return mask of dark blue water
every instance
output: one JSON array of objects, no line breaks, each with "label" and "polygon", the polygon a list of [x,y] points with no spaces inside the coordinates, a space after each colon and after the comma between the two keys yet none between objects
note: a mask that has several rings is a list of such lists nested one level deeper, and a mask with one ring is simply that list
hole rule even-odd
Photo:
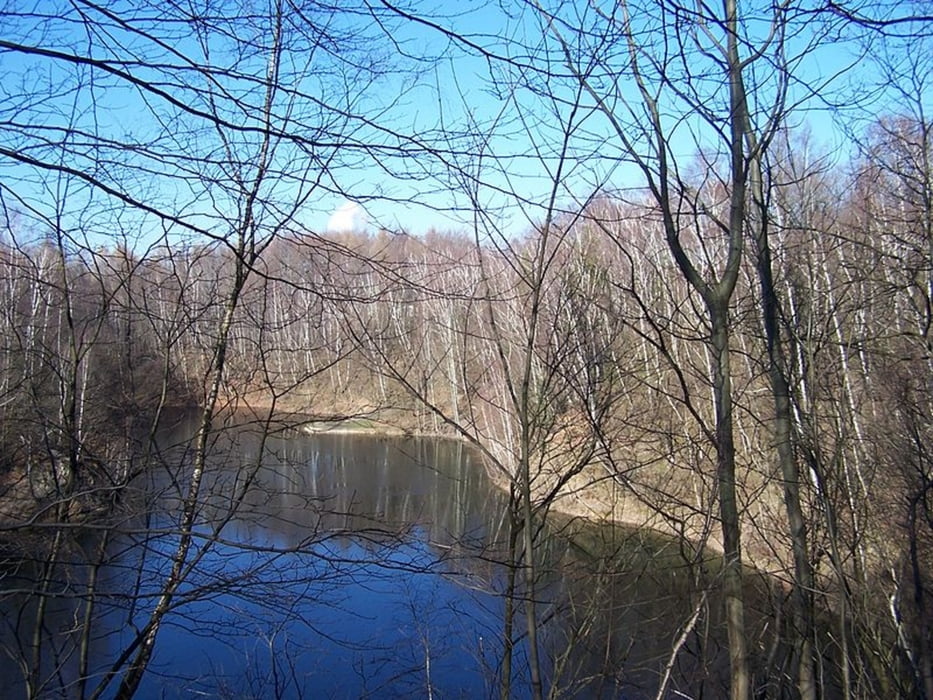
[{"label": "dark blue water", "polygon": [[[197,588],[202,576],[182,590],[195,599],[181,606],[161,633],[156,653],[141,696],[156,697],[167,691],[261,697],[365,697],[427,696],[430,690],[442,697],[483,697],[492,678],[483,668],[495,665],[500,651],[496,642],[501,624],[501,600],[492,593],[468,590],[469,577],[462,574],[445,574],[422,531],[414,530],[406,541],[377,548],[349,540],[313,547],[313,553],[269,563],[268,558],[220,548],[204,562],[207,568],[222,561],[224,569],[222,593],[206,594]],[[249,579],[230,574],[236,569],[253,572]]]},{"label": "dark blue water", "polygon": [[[210,697],[483,697],[494,687],[501,650],[503,564],[497,564],[497,533],[504,511],[503,495],[489,485],[481,468],[459,444],[434,440],[401,440],[352,435],[293,435],[267,440],[260,451],[259,436],[247,431],[216,445],[205,487],[199,534],[188,560],[198,562],[178,592],[160,635],[139,697],[205,696]],[[145,489],[157,495],[148,520],[133,518],[108,534],[107,561],[97,580],[88,690],[100,679],[145,622],[167,573],[178,539],[174,531],[188,467],[181,444],[163,472],[152,473]],[[79,614],[88,570],[73,551],[70,566],[55,572],[53,587],[57,595],[45,618],[50,637],[65,636]],[[52,640],[44,659],[50,692],[58,686],[75,687],[67,677],[76,670],[75,650]],[[24,636],[36,600],[26,599],[27,615],[4,623],[5,644],[20,652],[10,635]],[[21,669],[4,662],[4,676],[17,688]]]},{"label": "dark blue water", "polygon": [[[138,697],[475,698],[498,696],[502,670],[505,593],[509,569],[505,495],[488,482],[482,466],[460,443],[440,440],[389,438],[343,434],[286,434],[263,440],[257,431],[238,429],[215,441],[202,493],[197,537],[188,558],[190,569],[162,628]],[[565,538],[554,523],[539,533],[541,574],[537,590],[543,663],[547,681],[578,697],[652,697],[678,627],[692,611],[691,576],[671,544],[623,530],[590,528]],[[164,446],[162,464],[138,484],[138,499],[128,498],[128,515],[106,531],[89,533],[65,550],[48,583],[41,662],[42,696],[91,694],[149,618],[178,542],[177,523],[191,459],[184,440]],[[35,567],[24,566],[4,582],[0,672],[10,696],[22,696],[34,649],[30,648],[37,604]],[[698,640],[673,670],[679,687],[702,687],[721,672],[720,641]],[[527,697],[529,689],[524,624],[519,600],[515,622],[512,696]],[[83,629],[90,629],[88,678],[78,686],[78,653]],[[88,595],[89,563],[104,551],[93,596]],[[104,698],[114,694],[117,681],[105,685]],[[88,600],[95,602],[85,626]]]}]

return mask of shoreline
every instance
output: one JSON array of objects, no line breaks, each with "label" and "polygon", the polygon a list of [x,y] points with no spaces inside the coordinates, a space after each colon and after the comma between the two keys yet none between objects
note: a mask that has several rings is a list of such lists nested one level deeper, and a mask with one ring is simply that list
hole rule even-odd
[{"label": "shoreline", "polygon": [[[578,519],[595,524],[609,524],[632,529],[647,530],[658,535],[686,541],[693,547],[721,556],[723,552],[722,545],[712,532],[708,538],[694,537],[685,537],[673,528],[652,521],[662,516],[621,495],[608,499],[584,494],[587,488],[592,488],[596,481],[591,479],[572,486],[570,481],[566,486],[571,486],[570,492],[563,491],[556,496],[545,510],[545,517],[552,513],[571,519]],[[332,421],[311,418],[308,422],[299,424],[296,428],[304,434],[309,435],[330,433],[410,438],[441,439],[461,442],[468,447],[476,449],[469,441],[461,436],[412,430],[385,423],[378,425],[354,426],[341,425],[341,421]],[[485,474],[494,487],[502,491],[508,491],[509,484],[506,478],[482,459]],[[342,423],[352,423],[355,419],[351,418]],[[752,561],[746,561],[747,565],[756,566]],[[613,485],[613,491],[620,487]],[[294,413],[295,418],[302,414]],[[619,512],[627,510],[631,513]]]},{"label": "shoreline", "polygon": [[[702,550],[720,557],[723,551],[715,530],[705,534],[680,531],[665,521],[663,514],[640,502],[635,494],[625,496],[624,489],[607,474],[593,474],[591,469],[572,478],[541,512],[593,523],[647,531],[684,542],[698,553]],[[294,430],[303,435],[330,434],[364,435],[409,439],[438,439],[456,441],[476,451],[487,477],[496,489],[507,493],[510,486],[508,477],[495,469],[470,440],[455,434],[420,430],[415,426],[405,427],[398,421],[373,419],[371,414],[360,414],[350,418],[318,415],[288,407],[273,406],[264,401],[245,401],[241,395],[238,401],[224,403],[217,414],[239,415],[284,430]],[[13,479],[7,474],[5,492],[0,497],[0,529],[13,530],[28,526],[35,518],[32,511],[43,506],[31,498],[24,487],[25,480]],[[755,557],[746,549],[743,557],[745,565],[773,574],[785,568],[775,559]],[[535,508],[541,508],[541,499],[536,499]],[[12,481],[18,482],[18,488],[13,487]],[[600,488],[600,482],[609,486]]]},{"label": "shoreline", "polygon": [[[724,551],[717,512],[706,513],[705,522],[698,522],[697,511],[683,513],[678,517],[675,504],[673,514],[665,512],[664,506],[646,505],[635,491],[629,493],[607,473],[592,474],[598,467],[594,464],[567,482],[546,510],[566,517],[630,528],[643,529],[684,542],[697,551],[705,549],[722,558]],[[236,412],[247,411],[260,418],[276,420],[276,416],[283,417],[306,434],[336,432],[415,438],[435,438],[458,441],[476,450],[471,441],[459,435],[422,429],[422,422],[412,410],[404,408],[379,409],[375,406],[347,406],[347,413],[325,415],[315,414],[299,406],[311,404],[294,395],[278,406],[259,390],[227,397],[226,408]],[[783,586],[793,568],[790,551],[775,543],[774,539],[764,539],[758,526],[748,511],[743,521],[742,565],[780,579]],[[496,488],[508,492],[509,480],[483,458],[484,471]],[[783,538],[787,531],[780,518],[769,525],[777,537]],[[608,490],[598,485],[607,482],[612,484]]]}]

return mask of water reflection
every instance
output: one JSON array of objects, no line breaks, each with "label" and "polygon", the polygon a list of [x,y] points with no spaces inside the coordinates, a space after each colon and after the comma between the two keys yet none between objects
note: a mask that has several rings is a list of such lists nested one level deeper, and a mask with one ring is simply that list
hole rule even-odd
[{"label": "water reflection", "polygon": [[[198,693],[213,697],[484,697],[498,694],[506,581],[507,505],[504,494],[490,485],[474,455],[458,442],[339,434],[275,434],[242,427],[220,435],[213,445],[192,570],[176,598],[140,693],[144,697]],[[725,686],[726,659],[716,600],[702,592],[711,577],[704,562],[688,565],[675,544],[623,529],[585,527],[553,517],[540,535],[541,582],[538,591],[546,672],[553,690],[583,697],[653,697],[666,671],[674,690],[717,695]],[[184,439],[165,440],[163,467],[148,474],[137,501],[146,504],[112,529],[84,536],[49,576],[44,595],[37,594],[41,568],[27,565],[6,580],[2,642],[8,653],[0,668],[6,687],[23,690],[25,676],[41,677],[49,694],[90,694],[143,625],[169,567],[188,463]],[[41,673],[34,673],[33,624],[40,599],[47,602],[42,631]],[[513,666],[514,697],[527,692],[523,640],[518,638]],[[703,617],[672,663],[670,649],[697,608]],[[85,673],[79,673],[82,638],[89,645]]]}]

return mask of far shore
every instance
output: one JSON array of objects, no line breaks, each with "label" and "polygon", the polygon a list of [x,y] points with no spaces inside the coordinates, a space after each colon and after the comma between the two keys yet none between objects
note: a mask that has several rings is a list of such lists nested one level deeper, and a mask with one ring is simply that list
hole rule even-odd
[{"label": "far shore", "polygon": [[[664,536],[684,540],[697,549],[702,548],[721,556],[723,551],[720,533],[715,526],[706,534],[694,529],[682,533],[670,525],[659,512],[640,502],[604,474],[596,477],[591,474],[574,477],[551,503],[548,510],[569,518],[577,518],[596,523],[608,523],[635,529],[647,529]],[[335,433],[458,440],[470,445],[469,440],[455,434],[424,430],[412,411],[397,409],[388,418],[385,411],[371,410],[347,411],[349,415],[317,414],[307,410],[296,410],[292,401],[280,408],[271,404],[265,396],[254,395],[247,398],[240,395],[235,403],[237,411],[246,410],[261,418],[280,416],[307,434]],[[745,564],[755,569],[780,576],[787,569],[768,542],[756,548],[753,541],[746,541],[743,555]],[[487,465],[485,470],[494,486],[508,492],[508,478]],[[612,484],[607,488],[599,484]]]},{"label": "far shore", "polygon": [[[616,490],[614,497],[607,497],[605,493],[598,493],[594,481],[585,482],[585,477],[581,477],[555,498],[549,506],[549,510],[564,516],[599,523],[609,523],[635,529],[648,529],[664,536],[678,538],[682,535],[662,522],[652,522],[661,518],[644,506],[626,498]],[[319,434],[330,433],[371,435],[391,437],[423,438],[457,440],[471,447],[470,442],[461,436],[434,432],[423,432],[383,422],[364,419],[326,420],[311,417],[308,422],[300,424],[300,430],[308,434]],[[692,545],[702,547],[718,555],[722,554],[722,545],[714,533],[706,538],[689,538]],[[508,480],[498,470],[487,467],[485,471],[493,484],[504,492],[509,488]]]},{"label": "far shore", "polygon": [[[626,497],[621,487],[612,487],[607,494],[607,489],[597,487],[598,482],[606,482],[605,477],[597,481],[581,475],[571,481],[551,503],[548,510],[569,518],[577,518],[597,523],[608,523],[635,529],[648,529],[661,535],[685,540],[695,547],[705,549],[722,556],[723,549],[718,531],[714,530],[704,537],[696,531],[685,536],[665,522],[660,514],[631,497]],[[273,416],[281,416],[297,423],[300,430],[308,434],[323,433],[334,433],[459,440],[469,445],[470,441],[459,435],[423,430],[411,412],[399,410],[390,418],[373,417],[380,413],[376,410],[352,412],[349,416],[322,415],[305,410],[295,410],[292,401],[281,408],[272,406],[265,396],[255,394],[248,397],[239,396],[236,402],[237,410],[247,410],[259,416],[270,411]],[[761,570],[772,571],[782,566],[770,557],[754,557],[746,549],[745,556],[746,563]],[[507,478],[487,465],[485,470],[494,486],[508,492],[509,484]]]}]

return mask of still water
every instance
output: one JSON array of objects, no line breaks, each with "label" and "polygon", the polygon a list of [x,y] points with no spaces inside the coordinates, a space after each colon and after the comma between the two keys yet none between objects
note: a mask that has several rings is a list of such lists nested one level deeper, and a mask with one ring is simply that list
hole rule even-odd
[{"label": "still water", "polygon": [[[287,432],[267,437],[243,428],[222,435],[213,446],[190,572],[159,635],[154,656],[138,697],[480,698],[498,696],[502,676],[503,634],[509,573],[507,502],[504,493],[490,483],[477,457],[462,444],[446,440],[378,437],[356,434]],[[538,530],[540,573],[536,594],[544,670],[548,687],[569,697],[653,697],[666,672],[673,690],[714,693],[724,688],[725,657],[716,598],[702,593],[708,565],[686,561],[678,544],[621,528],[596,528],[551,518]],[[35,566],[7,570],[3,584],[0,674],[10,697],[25,694],[25,677],[41,678],[40,696],[90,696],[147,619],[177,542],[176,525],[190,461],[184,440],[166,445],[160,469],[152,469],[138,486],[137,505],[109,529],[80,536],[59,558],[63,561],[40,588]],[[520,590],[513,633],[512,697],[525,697],[530,692]],[[671,665],[671,649],[696,608],[703,614]],[[45,599],[41,635],[34,635],[38,600]],[[42,639],[38,663],[34,640]],[[111,683],[102,696],[115,693]]]}]

